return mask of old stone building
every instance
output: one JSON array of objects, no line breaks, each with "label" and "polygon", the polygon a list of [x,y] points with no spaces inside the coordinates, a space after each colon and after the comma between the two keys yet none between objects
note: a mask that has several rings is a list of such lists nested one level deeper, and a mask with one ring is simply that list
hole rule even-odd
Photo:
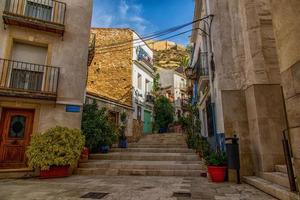
[{"label": "old stone building", "polygon": [[40,0],[1,0],[0,5],[0,39],[0,110],[1,116],[0,131],[0,174],[2,168],[23,168],[17,172],[29,171],[26,166],[25,150],[30,141],[30,135],[37,133],[58,125],[73,128],[80,128],[81,120],[81,114],[86,84],[86,76],[87,68],[91,19],[92,13],[92,0],[83,1],[77,0],[48,1]]},{"label": "old stone building", "polygon": [[[299,13],[300,5],[298,1],[256,0],[247,0],[243,1],[235,0],[196,0],[195,19],[211,15],[206,20],[195,24],[191,40],[195,47],[192,64],[195,75],[193,80],[195,104],[199,107],[203,134],[207,136],[212,145],[224,148],[224,137],[232,137],[235,133],[240,139],[241,172],[247,182],[263,190],[280,199],[296,199],[294,193],[289,193],[290,181],[286,173],[285,158],[282,142],[284,130],[290,140],[290,149],[293,154],[293,160],[295,173],[298,178],[300,172],[299,163],[299,136],[299,93],[297,89],[300,76],[297,69],[300,55],[299,44],[300,40],[298,32],[299,28]],[[285,104],[287,109],[287,125],[285,113]],[[231,172],[230,178],[234,177]]]},{"label": "old stone building", "polygon": [[88,72],[87,101],[97,100],[99,106],[108,108],[108,110],[118,124],[121,112],[127,112],[128,122],[126,134],[130,140],[136,140],[141,137],[143,133],[152,133],[152,120],[153,106],[151,93],[154,73],[152,64],[153,54],[151,50],[134,31],[124,28],[93,28],[92,31],[96,36],[96,53]]}]

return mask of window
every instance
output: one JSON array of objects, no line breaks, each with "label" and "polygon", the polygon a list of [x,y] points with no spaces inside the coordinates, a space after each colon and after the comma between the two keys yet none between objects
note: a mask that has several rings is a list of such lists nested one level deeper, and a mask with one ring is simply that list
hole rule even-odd
[{"label": "window", "polygon": [[11,138],[22,138],[24,137],[25,127],[26,118],[23,116],[13,116],[11,119],[9,131],[8,137]]},{"label": "window", "polygon": [[142,117],[142,110],[140,106],[137,106],[137,120],[140,121],[141,121]]},{"label": "window", "polygon": [[[12,60],[17,61],[22,61],[20,62],[11,62],[10,66],[11,70],[10,80],[9,83],[11,88],[18,89],[23,89],[35,91],[41,91],[42,89],[45,68],[43,67],[46,61],[48,48],[44,47],[37,46],[15,42],[14,41],[12,52]],[[51,73],[50,71],[47,73]]]},{"label": "window", "polygon": [[146,78],[145,83],[145,92],[146,94],[150,92],[150,80],[149,82]]},{"label": "window", "polygon": [[138,73],[138,78],[137,76],[138,80],[138,89],[142,89],[142,78],[141,74]]},{"label": "window", "polygon": [[30,17],[46,21],[51,21],[52,9],[53,8],[49,5],[39,3],[41,2],[36,2],[33,0],[27,0],[26,5],[25,15],[29,17]]},{"label": "window", "polygon": [[109,110],[108,115],[109,121],[115,124],[116,125],[118,125],[119,121],[119,113],[118,112],[110,111]]}]

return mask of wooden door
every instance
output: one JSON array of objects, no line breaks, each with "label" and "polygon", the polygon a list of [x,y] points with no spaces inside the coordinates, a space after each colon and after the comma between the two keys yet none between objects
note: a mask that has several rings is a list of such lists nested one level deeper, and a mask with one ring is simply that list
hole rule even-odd
[{"label": "wooden door", "polygon": [[34,115],[34,110],[6,109],[4,108],[2,112],[1,122],[0,127],[0,168],[19,168],[26,167],[26,161],[25,152],[26,148],[29,144],[30,138],[32,131]]}]

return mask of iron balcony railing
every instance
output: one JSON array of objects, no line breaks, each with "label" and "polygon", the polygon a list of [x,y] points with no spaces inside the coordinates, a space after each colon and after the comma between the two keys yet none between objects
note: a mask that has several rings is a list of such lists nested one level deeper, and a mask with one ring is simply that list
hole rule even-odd
[{"label": "iron balcony railing", "polygon": [[53,0],[6,0],[5,8],[3,14],[4,23],[7,24],[25,26],[37,29],[41,29],[47,31],[60,33],[64,31],[65,18],[66,8],[66,3]]},{"label": "iron balcony railing", "polygon": [[52,97],[57,95],[58,82],[59,78],[59,68],[50,66],[36,64],[23,62],[4,59],[0,59],[0,89],[2,90],[13,91],[13,94],[11,91],[10,93],[15,96],[20,93],[23,94],[30,93],[34,99],[34,94],[45,96],[52,96]]},{"label": "iron balcony railing", "polygon": [[95,55],[95,51],[96,39],[96,35],[93,33],[91,33],[89,42],[88,57],[88,66],[90,66],[92,62]]}]

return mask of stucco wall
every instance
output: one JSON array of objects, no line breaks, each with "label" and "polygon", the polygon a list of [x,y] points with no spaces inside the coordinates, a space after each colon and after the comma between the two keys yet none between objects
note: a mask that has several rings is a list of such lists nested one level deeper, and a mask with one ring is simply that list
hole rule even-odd
[{"label": "stucco wall", "polygon": [[[7,102],[2,102],[4,107],[12,102],[16,107],[23,108],[23,101],[29,102],[33,102],[37,117],[34,123],[37,124],[34,130],[39,131],[47,129],[54,126],[59,125],[75,128],[80,128],[81,112],[77,113],[67,113],[64,105],[69,104],[82,106],[84,99],[84,93],[86,85],[87,59],[92,11],[92,0],[83,1],[77,0],[62,0],[67,4],[67,8],[65,24],[65,33],[63,38],[59,35],[29,28],[24,28],[17,26],[7,26],[6,29],[0,28],[0,58],[11,59],[13,41],[18,41],[35,45],[40,45],[48,47],[47,56],[47,60],[45,64],[52,66],[60,67],[60,74],[58,86],[57,101],[49,102],[39,100],[7,98]],[[2,14],[5,4],[4,0],[0,2],[0,13]],[[0,26],[4,27],[2,19],[0,19]]]}]

